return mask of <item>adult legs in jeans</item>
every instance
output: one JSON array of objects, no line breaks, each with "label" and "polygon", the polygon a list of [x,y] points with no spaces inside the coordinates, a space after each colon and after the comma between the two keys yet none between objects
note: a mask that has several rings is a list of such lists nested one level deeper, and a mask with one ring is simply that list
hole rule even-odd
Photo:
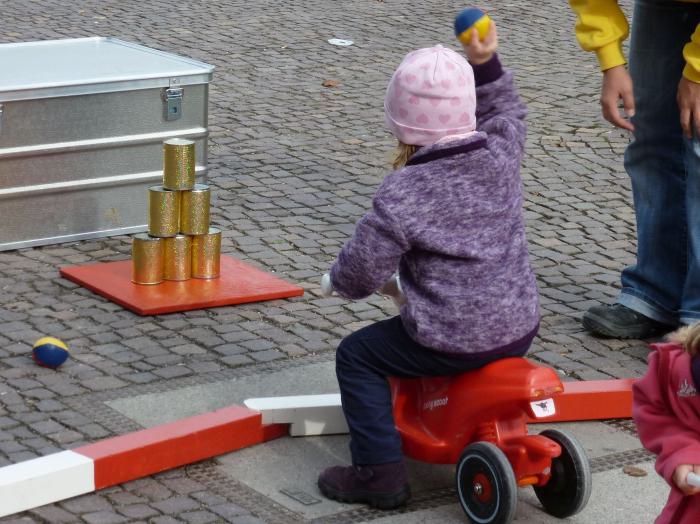
[{"label": "adult legs in jeans", "polygon": [[[700,236],[700,221],[693,218],[698,212],[688,204],[700,177],[698,156],[692,144],[683,138],[676,96],[684,65],[682,50],[700,20],[700,6],[669,0],[637,0],[634,13],[629,67],[634,87],[636,113],[632,120],[635,126],[634,138],[625,155],[625,167],[631,179],[637,226],[637,262],[622,272],[622,288],[618,303],[641,315],[636,316],[648,330],[629,331],[629,336],[640,336],[674,326],[694,315],[700,318],[700,273],[691,240]],[[584,317],[584,325],[593,318],[592,313],[601,312],[602,308],[598,307],[590,310]],[[592,329],[606,334],[624,336],[624,329],[617,333],[606,333],[595,323]],[[614,307],[607,311],[614,313]]]},{"label": "adult legs in jeans", "polygon": [[[349,426],[353,466],[349,468],[335,467],[325,471],[319,479],[319,486],[325,495],[348,501],[362,501],[375,505],[394,500],[394,496],[407,486],[407,478],[402,458],[400,438],[394,424],[388,376],[407,378],[455,374],[480,367],[500,357],[496,356],[469,361],[440,355],[418,344],[407,335],[399,316],[373,324],[350,335],[341,342],[336,354],[336,371],[340,387],[343,409]],[[374,473],[365,481],[357,478],[368,470]],[[529,344],[517,350],[517,354],[523,355],[528,349]],[[403,492],[406,502],[408,492]]]},{"label": "adult legs in jeans", "polygon": [[686,190],[686,197],[683,203],[687,217],[686,251],[687,255],[687,269],[681,297],[681,306],[678,313],[680,322],[684,324],[691,324],[700,320],[700,140],[695,136],[691,139],[685,139],[685,156],[687,169]]}]

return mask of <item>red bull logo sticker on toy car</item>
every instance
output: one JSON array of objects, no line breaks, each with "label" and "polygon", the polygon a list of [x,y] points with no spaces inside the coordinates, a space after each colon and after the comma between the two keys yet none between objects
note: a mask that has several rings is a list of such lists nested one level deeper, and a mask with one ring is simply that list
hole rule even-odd
[{"label": "red bull logo sticker on toy car", "polygon": [[538,418],[543,418],[551,416],[555,414],[556,412],[554,401],[552,398],[540,400],[531,402],[530,401],[530,405],[534,415]]}]

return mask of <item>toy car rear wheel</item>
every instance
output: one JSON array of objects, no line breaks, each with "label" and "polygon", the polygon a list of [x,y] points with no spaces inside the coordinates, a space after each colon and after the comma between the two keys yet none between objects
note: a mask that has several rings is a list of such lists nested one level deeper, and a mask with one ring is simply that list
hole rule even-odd
[{"label": "toy car rear wheel", "polygon": [[551,478],[545,486],[534,486],[536,495],[546,511],[553,516],[560,518],[568,517],[581,511],[586,505],[590,497],[592,484],[592,475],[588,458],[584,449],[577,439],[566,432],[557,430],[545,430],[540,434],[559,444],[562,450],[561,456],[552,459]]},{"label": "toy car rear wheel", "polygon": [[517,486],[515,476],[511,466],[505,454],[496,446],[487,442],[476,442],[466,447],[457,463],[456,476],[456,485],[460,504],[470,521],[477,524],[506,524],[512,521],[515,514],[517,502]]}]

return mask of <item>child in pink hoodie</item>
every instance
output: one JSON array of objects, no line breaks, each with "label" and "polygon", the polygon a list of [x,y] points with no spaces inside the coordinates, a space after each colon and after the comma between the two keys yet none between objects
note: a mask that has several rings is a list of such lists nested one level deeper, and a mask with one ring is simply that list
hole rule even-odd
[{"label": "child in pink hoodie", "polygon": [[667,343],[653,344],[647,374],[634,384],[633,414],[642,444],[657,455],[656,470],[672,488],[666,505],[654,524],[697,524],[700,520],[700,489],[688,483],[688,473],[700,474],[700,398],[697,391],[700,385],[700,359],[697,355],[700,350],[700,321],[671,335]]}]

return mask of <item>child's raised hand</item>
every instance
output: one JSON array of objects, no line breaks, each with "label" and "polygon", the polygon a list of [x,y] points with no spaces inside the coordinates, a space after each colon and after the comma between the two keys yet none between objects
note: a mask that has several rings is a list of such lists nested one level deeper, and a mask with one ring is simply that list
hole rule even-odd
[{"label": "child's raised hand", "polygon": [[700,465],[694,465],[684,464],[676,467],[673,476],[673,483],[686,495],[694,495],[700,492],[700,487],[693,486],[688,483],[688,474],[692,472],[700,476]]},{"label": "child's raised hand", "polygon": [[474,65],[478,65],[486,62],[491,59],[498,46],[498,40],[497,31],[495,23],[491,20],[488,32],[482,41],[479,40],[478,30],[472,29],[470,41],[468,44],[462,43],[466,55],[470,63]]}]

